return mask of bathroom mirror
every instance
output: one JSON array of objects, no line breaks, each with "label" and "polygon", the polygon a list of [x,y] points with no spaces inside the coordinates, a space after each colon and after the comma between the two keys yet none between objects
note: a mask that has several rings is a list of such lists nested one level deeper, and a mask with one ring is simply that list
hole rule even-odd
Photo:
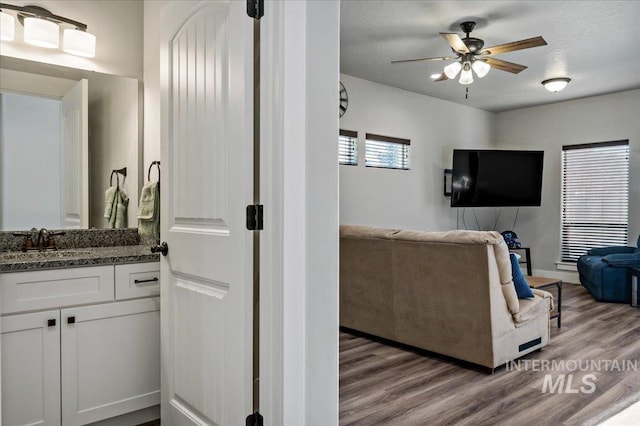
[{"label": "bathroom mirror", "polygon": [[[4,56],[0,56],[0,231],[7,231],[46,227],[51,229],[66,228],[106,228],[105,209],[105,190],[109,187],[112,171],[126,168],[126,179],[122,174],[113,176],[113,186],[118,182],[129,198],[128,227],[135,227],[139,192],[143,181],[141,162],[141,85],[136,79],[65,67]],[[86,85],[88,124],[87,150],[83,150],[60,139],[70,120],[64,117],[64,99],[73,87]],[[80,116],[80,122],[82,113],[74,111],[73,117]],[[66,128],[66,134],[74,133]]]}]

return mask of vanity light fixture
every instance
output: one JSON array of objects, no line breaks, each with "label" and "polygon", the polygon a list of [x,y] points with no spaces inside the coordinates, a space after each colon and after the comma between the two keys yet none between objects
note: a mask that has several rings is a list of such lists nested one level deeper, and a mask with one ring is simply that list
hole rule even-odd
[{"label": "vanity light fixture", "polygon": [[59,48],[59,33],[61,25],[69,25],[73,27],[64,29],[63,36],[63,50],[68,53],[86,57],[95,57],[96,36],[87,32],[87,25],[61,16],[55,15],[46,9],[38,6],[16,6],[0,2],[0,32],[2,40],[14,40],[15,36],[14,27],[14,17],[4,11],[9,10],[15,11],[19,22],[24,26],[24,42],[38,46],[49,48]]},{"label": "vanity light fixture", "polygon": [[15,35],[14,30],[14,17],[0,10],[0,40],[6,41],[10,41],[14,40]]},{"label": "vanity light fixture", "polygon": [[22,21],[24,28],[24,42],[41,47],[48,48],[59,48],[59,28],[56,23],[48,20],[34,17],[25,17]]}]

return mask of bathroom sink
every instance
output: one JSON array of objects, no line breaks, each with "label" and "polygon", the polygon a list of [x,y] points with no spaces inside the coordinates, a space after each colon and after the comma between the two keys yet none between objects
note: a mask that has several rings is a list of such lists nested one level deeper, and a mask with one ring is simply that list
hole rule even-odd
[{"label": "bathroom sink", "polygon": [[91,254],[91,251],[71,250],[58,250],[56,251],[45,251],[41,252],[37,251],[25,252],[9,252],[0,254],[0,260],[11,261],[33,261],[53,259],[60,259],[74,257],[78,257]]}]

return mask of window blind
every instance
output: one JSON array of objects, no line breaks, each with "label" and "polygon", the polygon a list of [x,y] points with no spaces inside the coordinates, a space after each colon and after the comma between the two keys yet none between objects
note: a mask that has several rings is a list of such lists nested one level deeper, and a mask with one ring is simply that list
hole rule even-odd
[{"label": "window blind", "polygon": [[339,150],[338,154],[339,164],[346,165],[357,165],[357,132],[345,130],[340,129],[339,140]]},{"label": "window blind", "polygon": [[561,205],[562,211],[561,260],[568,262],[574,262],[590,248],[617,245],[627,245],[628,241],[629,160],[629,150],[628,141],[616,141],[593,144],[563,146],[562,157],[562,196]]},{"label": "window blind", "polygon": [[406,139],[395,138],[391,137],[371,134],[367,133],[365,147],[365,166],[408,170],[409,168],[409,151],[410,141]]}]

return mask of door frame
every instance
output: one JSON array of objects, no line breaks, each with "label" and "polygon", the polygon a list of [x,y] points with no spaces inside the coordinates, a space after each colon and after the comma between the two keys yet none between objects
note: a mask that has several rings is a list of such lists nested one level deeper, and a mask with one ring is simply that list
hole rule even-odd
[{"label": "door frame", "polygon": [[265,14],[261,21],[261,120],[261,160],[260,193],[265,209],[265,225],[260,240],[260,410],[268,425],[338,425],[338,163],[337,159],[339,63],[339,1],[333,1],[265,2]]}]

